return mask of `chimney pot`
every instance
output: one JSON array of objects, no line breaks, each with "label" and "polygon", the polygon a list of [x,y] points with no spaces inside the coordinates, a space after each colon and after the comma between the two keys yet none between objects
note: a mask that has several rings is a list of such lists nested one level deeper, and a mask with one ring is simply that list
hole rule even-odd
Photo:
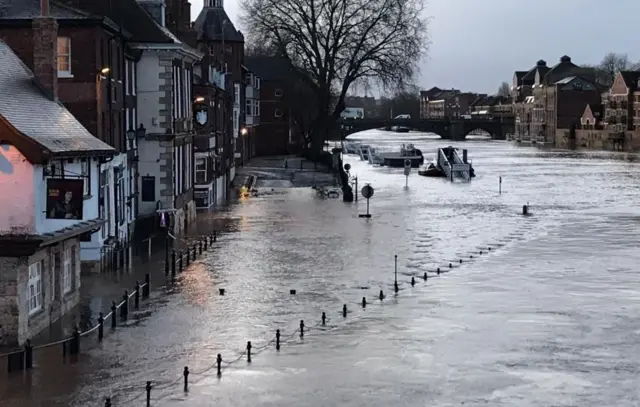
[{"label": "chimney pot", "polygon": [[48,17],[49,15],[49,0],[40,0],[41,13],[41,17]]}]

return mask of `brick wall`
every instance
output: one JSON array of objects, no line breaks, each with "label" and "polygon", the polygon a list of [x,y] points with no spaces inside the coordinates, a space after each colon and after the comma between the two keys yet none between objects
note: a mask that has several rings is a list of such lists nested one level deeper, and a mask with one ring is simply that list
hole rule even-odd
[{"label": "brick wall", "polygon": [[55,99],[58,95],[57,70],[57,41],[58,25],[55,19],[41,17],[33,20],[33,71],[41,86]]}]

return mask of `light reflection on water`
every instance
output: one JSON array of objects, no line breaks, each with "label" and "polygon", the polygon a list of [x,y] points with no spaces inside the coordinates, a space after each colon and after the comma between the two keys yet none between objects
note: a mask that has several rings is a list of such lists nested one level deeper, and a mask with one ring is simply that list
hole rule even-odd
[{"label": "light reflection on water", "polygon": [[[369,181],[376,190],[371,203],[372,221],[357,218],[365,209],[365,200],[351,206],[336,200],[318,200],[310,189],[293,189],[286,194],[253,198],[222,213],[199,218],[200,228],[223,224],[227,231],[208,255],[183,274],[170,295],[153,297],[151,317],[144,316],[82,356],[81,364],[36,369],[30,383],[41,390],[28,394],[19,380],[2,389],[2,406],[100,406],[100,396],[115,395],[114,406],[138,392],[117,393],[117,388],[134,385],[141,391],[146,380],[159,380],[159,388],[177,379],[185,364],[196,374],[212,366],[218,352],[231,361],[250,339],[256,349],[271,339],[278,327],[288,336],[303,318],[308,326],[315,325],[324,310],[335,328],[327,332],[311,331],[302,341],[295,336],[278,354],[272,348],[255,356],[251,366],[241,360],[216,379],[214,370],[204,375],[193,374],[191,392],[184,397],[179,384],[167,390],[154,390],[157,406],[263,405],[296,406],[424,405],[559,406],[634,406],[640,402],[637,388],[640,324],[635,316],[640,313],[638,230],[640,215],[637,206],[640,167],[628,155],[604,153],[573,153],[527,149],[491,141],[469,141],[452,145],[467,148],[478,176],[469,185],[411,175],[407,191],[401,169],[376,168],[347,156],[361,184]],[[418,135],[367,133],[370,144],[396,147],[408,139],[428,155],[451,142]],[[400,295],[360,310],[357,304],[364,295],[371,301],[380,289],[392,294],[394,253],[399,255]],[[461,259],[465,261],[447,274],[410,288],[409,278]],[[530,202],[532,217],[520,217],[521,206]],[[346,302],[351,311],[345,320],[339,313]],[[477,253],[491,244],[494,249],[488,256]],[[498,175],[503,177],[502,194],[498,194]],[[227,289],[226,296],[218,296],[218,287]]]}]

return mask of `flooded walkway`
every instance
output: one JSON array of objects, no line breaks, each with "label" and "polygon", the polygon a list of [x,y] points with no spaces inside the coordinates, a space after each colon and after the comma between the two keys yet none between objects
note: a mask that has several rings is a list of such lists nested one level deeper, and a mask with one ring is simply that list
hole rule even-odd
[{"label": "flooded walkway", "polygon": [[[516,148],[501,142],[465,142],[478,176],[468,185],[411,175],[407,191],[401,169],[376,168],[352,158],[348,160],[361,183],[369,182],[376,190],[371,203],[372,220],[357,218],[365,209],[365,200],[349,205],[338,200],[318,198],[310,188],[294,188],[241,201],[227,211],[199,218],[201,231],[220,221],[226,230],[211,251],[171,283],[153,293],[149,302],[127,325],[81,355],[78,363],[38,365],[28,377],[0,378],[1,407],[60,406],[103,406],[105,397],[112,397],[113,406],[144,405],[144,385],[153,380],[152,406],[388,406],[392,405],[589,406],[634,406],[640,402],[636,388],[640,355],[637,351],[640,304],[638,206],[640,166],[628,156],[547,152]],[[420,135],[409,140],[427,154],[444,144]],[[369,144],[399,145],[408,140],[370,132]],[[219,352],[227,363],[241,357],[216,377],[215,360]],[[398,254],[400,293],[393,295],[394,257]],[[191,371],[189,392],[184,394],[180,375],[186,365]],[[278,353],[271,342],[277,328],[286,339]],[[252,341],[254,353],[251,365],[242,354],[247,341]],[[520,217],[521,206],[529,201],[532,217]],[[297,331],[301,319],[310,329],[301,340]],[[451,263],[455,268],[438,277],[434,271]],[[324,311],[329,319],[325,328],[317,326]],[[383,302],[373,300],[381,289],[388,295]],[[364,295],[370,301],[365,310],[358,305]],[[350,309],[346,319],[341,314],[343,303]],[[498,194],[498,178],[503,175],[502,194]],[[418,278],[426,272],[430,274],[427,283]],[[409,284],[412,275],[418,279],[415,288]]]}]

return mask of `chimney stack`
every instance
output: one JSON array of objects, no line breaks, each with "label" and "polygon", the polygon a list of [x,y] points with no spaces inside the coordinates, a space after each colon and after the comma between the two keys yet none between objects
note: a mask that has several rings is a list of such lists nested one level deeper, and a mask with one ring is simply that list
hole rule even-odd
[{"label": "chimney stack", "polygon": [[57,78],[57,39],[58,25],[55,19],[49,16],[49,0],[40,0],[41,13],[39,17],[33,19],[32,25],[33,37],[33,71],[36,78],[39,83],[53,100],[57,100],[58,95]]}]

